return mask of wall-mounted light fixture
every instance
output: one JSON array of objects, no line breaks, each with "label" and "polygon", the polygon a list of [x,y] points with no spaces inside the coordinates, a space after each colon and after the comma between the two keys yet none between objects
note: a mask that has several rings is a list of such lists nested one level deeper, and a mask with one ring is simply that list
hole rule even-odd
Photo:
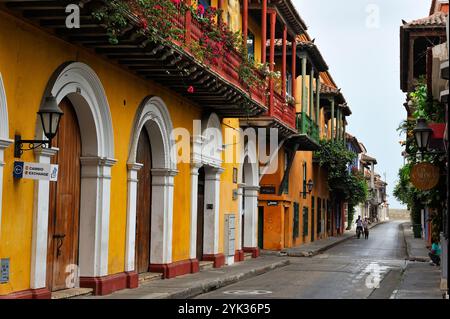
[{"label": "wall-mounted light fixture", "polygon": [[[40,147],[44,147],[51,148],[51,141],[56,135],[58,131],[60,122],[63,112],[59,107],[55,98],[51,95],[46,97],[44,102],[40,109],[37,113],[39,115],[44,132],[45,137],[46,136],[47,140],[22,140],[20,135],[15,135],[15,144],[14,155],[16,158],[20,158],[24,151],[32,150]],[[28,147],[24,148],[24,144],[28,144]]]}]

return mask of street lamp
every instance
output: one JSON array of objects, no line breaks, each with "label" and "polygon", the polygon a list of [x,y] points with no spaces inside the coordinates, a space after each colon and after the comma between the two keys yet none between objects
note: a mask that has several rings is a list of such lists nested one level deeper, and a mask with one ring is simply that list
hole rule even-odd
[{"label": "street lamp", "polygon": [[417,124],[413,131],[417,145],[418,145],[419,150],[422,154],[426,151],[427,151],[430,140],[431,135],[433,131],[429,128],[425,119],[417,119]]},{"label": "street lamp", "polygon": [[312,190],[313,190],[314,184],[312,180],[311,179],[305,184],[304,185],[304,191],[301,192],[301,194],[302,194],[305,199],[307,194],[311,194]]},{"label": "street lamp", "polygon": [[[64,112],[60,109],[54,96],[50,94],[50,96],[45,97],[45,101],[37,113],[39,115],[44,132],[45,137],[46,136],[47,140],[22,140],[20,135],[15,135],[15,146],[14,155],[16,158],[20,158],[24,151],[32,150],[47,145],[47,148],[50,148],[52,139],[56,136],[59,128],[60,120]],[[23,148],[23,144],[28,144],[27,148]]]}]

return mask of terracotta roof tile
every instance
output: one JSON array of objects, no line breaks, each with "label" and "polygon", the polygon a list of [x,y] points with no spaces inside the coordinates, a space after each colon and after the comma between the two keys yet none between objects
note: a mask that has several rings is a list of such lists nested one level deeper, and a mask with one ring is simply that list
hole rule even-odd
[{"label": "terracotta roof tile", "polygon": [[414,20],[404,25],[406,27],[445,27],[447,22],[448,16],[449,15],[443,12],[437,12],[425,18]]}]

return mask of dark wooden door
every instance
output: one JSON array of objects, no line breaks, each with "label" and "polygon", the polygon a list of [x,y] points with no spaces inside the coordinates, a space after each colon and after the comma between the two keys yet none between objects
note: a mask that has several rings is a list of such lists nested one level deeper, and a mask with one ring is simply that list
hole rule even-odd
[{"label": "dark wooden door", "polygon": [[53,141],[53,146],[59,148],[59,152],[51,161],[59,166],[58,181],[50,183],[49,219],[48,230],[47,275],[47,285],[50,290],[54,291],[73,287],[75,282],[74,278],[70,278],[70,273],[74,274],[78,263],[80,196],[81,172],[80,160],[81,152],[81,137],[76,114],[70,101],[66,98],[60,102],[60,108],[63,110],[64,114],[61,120],[59,131],[56,137]]},{"label": "dark wooden door", "polygon": [[143,164],[143,167],[139,170],[138,175],[137,200],[136,221],[135,263],[135,268],[138,273],[149,272],[150,258],[151,236],[151,210],[152,188],[151,172],[152,164],[152,158],[150,140],[146,129],[144,128],[141,133],[139,138],[136,159],[137,163]]},{"label": "dark wooden door", "polygon": [[289,226],[289,209],[290,208],[286,207],[284,209],[284,247],[287,248],[289,247],[290,227]]},{"label": "dark wooden door", "polygon": [[198,184],[197,207],[197,236],[196,257],[200,262],[203,258],[204,233],[204,205],[205,183],[205,172],[203,167],[199,168]]},{"label": "dark wooden door", "polygon": [[258,246],[260,249],[264,249],[264,207],[262,206],[258,206]]},{"label": "dark wooden door", "polygon": [[315,224],[315,199],[316,198],[312,197],[311,202],[311,237],[311,241],[312,243],[315,239],[315,228],[314,230]]}]

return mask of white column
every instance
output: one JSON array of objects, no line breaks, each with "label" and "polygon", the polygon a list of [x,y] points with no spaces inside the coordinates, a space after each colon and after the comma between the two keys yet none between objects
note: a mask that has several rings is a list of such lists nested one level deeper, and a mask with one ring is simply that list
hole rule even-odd
[{"label": "white column", "polygon": [[172,245],[173,213],[173,195],[174,177],[178,172],[177,170],[162,168],[163,169],[157,168],[151,170],[152,174],[152,202],[151,233],[151,243],[150,264],[167,264],[172,262]]},{"label": "white column", "polygon": [[96,277],[108,275],[109,228],[110,204],[111,167],[117,162],[115,160],[96,157],[80,157],[81,165],[81,193],[80,216],[79,264],[81,277]]},{"label": "white column", "polygon": [[[30,288],[33,289],[46,288],[46,277],[48,237],[48,223],[50,182],[43,180],[35,180],[34,197],[32,238],[31,259]],[[47,149],[42,149],[40,148],[35,150],[36,161],[39,163],[47,164],[51,163],[51,157],[57,154],[58,150],[57,148]]]},{"label": "white column", "polygon": [[191,163],[190,175],[191,189],[190,204],[191,202],[190,211],[190,259],[196,259],[197,229],[197,221],[198,207],[197,203],[198,199],[198,177],[199,173],[198,171],[201,166],[201,163]]},{"label": "white column", "polygon": [[242,244],[242,237],[241,239],[242,234],[242,230],[243,214],[244,214],[243,207],[243,189],[245,186],[245,184],[238,184],[237,200],[238,204],[238,236],[236,237],[237,243],[237,247],[238,251],[243,249]]},{"label": "white column", "polygon": [[374,167],[374,162],[371,162],[371,189],[373,190],[375,188],[374,181],[374,174],[375,176]]},{"label": "white column", "polygon": [[136,225],[136,215],[138,176],[138,172],[143,166],[143,164],[135,163],[130,163],[126,165],[128,169],[127,184],[127,213],[126,236],[125,266],[125,271],[135,271],[135,247]]},{"label": "white column", "polygon": [[[221,168],[205,167],[205,193],[204,214],[205,212],[204,221],[204,246],[203,248],[204,254],[217,254],[219,251],[219,231],[220,197],[220,175],[225,171]],[[207,207],[212,204],[212,209]]]},{"label": "white column", "polygon": [[244,218],[245,218],[244,223],[244,244],[245,248],[252,248],[257,247],[257,233],[258,221],[257,206],[257,202],[259,187],[257,186],[247,186],[244,190],[245,209]]}]

